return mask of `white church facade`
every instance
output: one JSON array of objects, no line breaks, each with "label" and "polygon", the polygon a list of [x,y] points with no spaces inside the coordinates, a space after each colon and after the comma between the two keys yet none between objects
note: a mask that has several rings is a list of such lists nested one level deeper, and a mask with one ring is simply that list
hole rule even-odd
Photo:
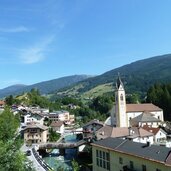
[{"label": "white church facade", "polygon": [[158,127],[160,123],[164,121],[163,114],[163,110],[160,108],[151,103],[139,104],[126,104],[126,96],[124,86],[119,76],[116,83],[115,98],[115,104],[113,112],[111,114],[111,125],[117,127],[128,127],[133,126],[142,127],[145,125],[147,125],[151,127]]}]

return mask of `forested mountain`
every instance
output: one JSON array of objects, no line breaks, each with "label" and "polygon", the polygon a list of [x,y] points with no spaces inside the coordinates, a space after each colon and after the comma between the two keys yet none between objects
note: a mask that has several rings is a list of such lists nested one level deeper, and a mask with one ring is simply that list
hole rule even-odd
[{"label": "forested mountain", "polygon": [[64,77],[57,79],[46,81],[32,85],[23,87],[13,91],[5,91],[5,89],[0,90],[0,97],[7,96],[11,94],[14,95],[19,94],[23,92],[27,92],[34,88],[38,88],[41,94],[47,94],[53,92],[52,94],[56,94],[62,96],[70,96],[88,98],[96,97],[101,94],[106,93],[113,92],[114,84],[118,76],[118,73],[120,73],[120,76],[125,85],[126,93],[139,93],[145,95],[147,91],[150,86],[156,83],[171,83],[171,54],[166,54],[168,55],[163,55],[150,58],[134,62],[112,70],[105,73],[101,75],[93,77],[90,77],[86,75],[79,75]]},{"label": "forested mountain", "polygon": [[3,89],[0,89],[0,95],[1,93],[3,97],[3,93],[5,96],[6,94],[10,94],[19,90],[27,86],[22,84],[21,84],[18,84],[14,85],[7,87]]},{"label": "forested mountain", "polygon": [[0,90],[0,96],[1,98],[6,96],[13,95],[21,94],[23,92],[28,92],[32,89],[34,88],[39,89],[40,93],[43,94],[47,94],[56,90],[66,87],[83,80],[90,77],[91,76],[85,75],[72,75],[74,76],[69,76],[63,77],[56,79],[51,80],[42,82],[35,84],[27,86],[21,85],[23,86],[11,86]]},{"label": "forested mountain", "polygon": [[[142,60],[137,61],[109,71],[101,75],[95,77],[89,78],[79,83],[73,87],[63,89],[63,90],[58,91],[58,95],[83,96],[82,95],[87,98],[89,95],[93,96],[93,93],[99,91],[108,92],[113,91],[112,88],[117,78],[119,72],[121,78],[124,83],[125,87],[127,93],[133,93],[137,92],[145,95],[149,87],[155,83],[167,83],[171,82],[171,54],[167,54],[167,55],[158,56]],[[107,88],[109,89],[107,91],[101,90],[104,89]],[[101,87],[103,88],[99,88],[97,91],[97,87]],[[92,91],[94,88],[94,92]],[[91,93],[87,93],[90,92],[91,90]]]}]

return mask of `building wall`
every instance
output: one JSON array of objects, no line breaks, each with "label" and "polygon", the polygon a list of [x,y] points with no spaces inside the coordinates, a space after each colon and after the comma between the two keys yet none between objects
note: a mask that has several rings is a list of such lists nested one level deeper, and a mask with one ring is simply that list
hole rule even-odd
[{"label": "building wall", "polygon": [[[127,117],[127,123],[129,127],[130,125],[129,123],[130,119],[131,119],[136,117],[140,115],[141,114],[143,113],[141,112],[128,112],[126,113]],[[154,117],[161,120],[162,122],[163,120],[163,111],[155,111],[153,112],[149,112],[155,115],[154,116]],[[153,127],[158,127],[157,123],[152,123]]]},{"label": "building wall", "polygon": [[166,140],[167,139],[166,132],[165,134],[162,130],[161,132],[161,129],[160,129],[155,136],[155,142],[158,143],[163,141],[161,140]]},{"label": "building wall", "polygon": [[47,141],[47,137],[48,131],[46,130],[44,131],[38,128],[37,129],[35,128],[33,129],[26,129],[24,132],[24,142],[27,143],[29,141],[33,143],[46,143]]},{"label": "building wall", "polygon": [[69,121],[69,116],[70,118],[69,112],[65,112],[56,114],[55,113],[53,114],[49,114],[49,119],[55,121]]},{"label": "building wall", "polygon": [[64,123],[62,126],[56,127],[52,127],[54,131],[59,132],[57,133],[63,134],[65,129],[64,127]]},{"label": "building wall", "polygon": [[151,137],[141,137],[135,138],[134,137],[133,142],[144,143],[150,142],[150,144],[153,144],[154,142],[153,136],[149,136]]},{"label": "building wall", "polygon": [[[128,166],[129,169],[130,167],[130,162],[134,163],[133,164],[133,169],[137,171],[142,171],[142,167],[143,165],[146,166],[146,171],[156,171],[156,169],[160,169],[162,171],[170,171],[171,169],[171,165],[170,167],[160,163],[152,161],[153,160],[146,160],[146,159],[135,156],[133,156],[122,153],[111,151],[110,151],[107,149],[102,148],[93,146],[92,150],[93,164],[93,171],[109,171],[107,170],[113,171],[123,171],[123,166]],[[101,151],[105,153],[109,153],[110,159],[110,167],[111,168],[107,169],[106,166],[105,162],[108,160],[103,160],[102,158],[102,167],[98,166],[97,165],[97,158],[99,157],[96,157],[97,153],[96,150]],[[105,164],[105,168],[103,167]]]}]

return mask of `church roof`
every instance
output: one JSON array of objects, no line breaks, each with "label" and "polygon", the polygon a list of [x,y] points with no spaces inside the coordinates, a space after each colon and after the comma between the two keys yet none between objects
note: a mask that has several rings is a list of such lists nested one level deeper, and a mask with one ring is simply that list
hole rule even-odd
[{"label": "church roof", "polygon": [[127,104],[126,107],[126,112],[142,112],[147,111],[151,112],[156,111],[162,111],[162,109],[157,106],[153,105],[155,104],[149,103],[146,103],[142,104]]},{"label": "church roof", "polygon": [[162,121],[158,119],[154,117],[153,118],[153,114],[147,111],[144,111],[144,112],[136,117],[131,119],[131,121],[142,122],[160,122]]}]

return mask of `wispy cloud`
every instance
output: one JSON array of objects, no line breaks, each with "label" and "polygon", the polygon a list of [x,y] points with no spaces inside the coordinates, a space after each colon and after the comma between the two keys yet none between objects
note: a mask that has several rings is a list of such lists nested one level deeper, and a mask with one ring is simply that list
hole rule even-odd
[{"label": "wispy cloud", "polygon": [[23,32],[28,32],[31,30],[26,27],[22,26],[17,26],[19,27],[9,28],[0,28],[0,32],[12,33]]},{"label": "wispy cloud", "polygon": [[52,42],[54,40],[54,36],[51,36],[47,38],[42,41],[40,41],[41,43],[34,45],[36,46],[26,48],[21,50],[20,53],[19,57],[21,61],[21,63],[27,64],[31,64],[36,63],[43,60],[46,56],[45,55],[46,51],[48,51],[48,47]]}]

